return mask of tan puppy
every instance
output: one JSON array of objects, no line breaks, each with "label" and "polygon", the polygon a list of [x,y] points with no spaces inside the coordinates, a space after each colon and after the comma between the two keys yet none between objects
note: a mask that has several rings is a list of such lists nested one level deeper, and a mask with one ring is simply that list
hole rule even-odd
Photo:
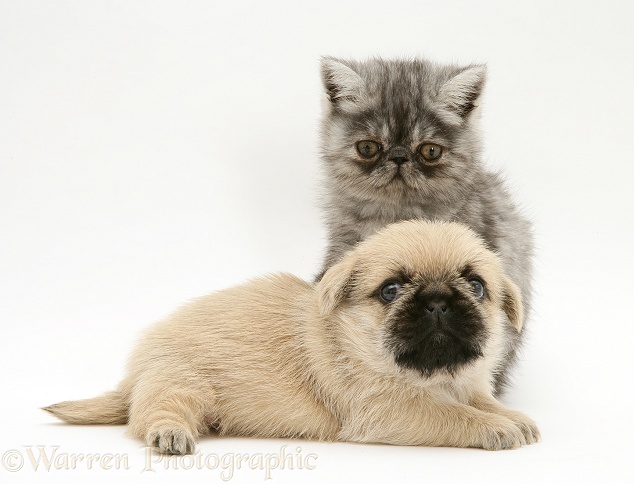
[{"label": "tan puppy", "polygon": [[[44,409],[66,422],[81,424],[129,424],[131,433],[164,453],[180,454],[192,452],[199,436],[214,430],[222,434],[417,445],[476,447],[495,450],[513,448],[538,441],[540,435],[534,423],[523,414],[505,408],[492,397],[494,375],[504,360],[502,351],[505,332],[522,330],[522,305],[517,287],[505,277],[499,260],[472,231],[458,224],[409,221],[390,225],[357,246],[332,267],[315,286],[288,274],[273,275],[201,298],[176,312],[173,316],[149,329],[131,357],[127,375],[117,390],[92,399],[54,404]],[[504,327],[506,314],[514,327]]]}]

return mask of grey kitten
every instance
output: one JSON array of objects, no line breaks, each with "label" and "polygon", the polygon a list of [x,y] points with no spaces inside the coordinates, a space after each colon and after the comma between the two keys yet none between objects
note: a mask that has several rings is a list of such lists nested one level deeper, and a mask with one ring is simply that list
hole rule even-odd
[{"label": "grey kitten", "polygon": [[[322,272],[335,263],[347,250],[385,225],[404,219],[422,218],[461,222],[480,234],[501,257],[508,275],[522,290],[525,314],[530,310],[533,241],[531,225],[519,212],[498,174],[487,171],[481,164],[481,138],[478,128],[478,99],[485,83],[486,67],[482,65],[459,66],[441,65],[424,60],[390,60],[374,59],[363,62],[328,58],[322,58],[321,71],[326,97],[321,133],[321,152],[326,172],[326,194],[325,203],[329,243]],[[505,363],[496,374],[494,384],[497,394],[509,383],[509,372],[516,359],[523,333],[518,334],[509,323]]]}]

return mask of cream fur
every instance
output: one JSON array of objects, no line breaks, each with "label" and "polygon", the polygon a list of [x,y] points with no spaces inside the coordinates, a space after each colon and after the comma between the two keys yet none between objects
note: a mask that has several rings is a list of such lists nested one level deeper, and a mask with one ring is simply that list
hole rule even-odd
[{"label": "cream fur", "polygon": [[[488,449],[513,448],[538,441],[540,435],[533,421],[518,412],[506,409],[492,397],[494,374],[503,358],[504,314],[521,330],[521,302],[519,292],[502,272],[500,261],[473,232],[459,224],[411,221],[388,226],[353,249],[314,286],[287,273],[271,276],[200,298],[146,331],[129,361],[127,376],[116,391],[88,400],[58,403],[44,409],[68,423],[128,423],[130,432],[164,453],[192,453],[199,436],[215,430],[221,434],[266,437],[301,437],[311,439],[414,445],[476,447]],[[474,267],[487,282],[488,300],[482,303],[489,334],[483,356],[454,374],[439,371],[426,378],[419,372],[398,366],[384,343],[386,306],[371,295],[381,283],[403,268],[439,282],[456,277],[464,264]]]}]

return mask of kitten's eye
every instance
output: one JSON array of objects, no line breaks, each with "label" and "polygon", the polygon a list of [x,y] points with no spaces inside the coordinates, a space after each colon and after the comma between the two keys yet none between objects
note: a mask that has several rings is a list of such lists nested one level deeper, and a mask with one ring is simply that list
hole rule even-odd
[{"label": "kitten's eye", "polygon": [[485,290],[483,282],[479,279],[477,278],[473,278],[468,281],[471,286],[473,292],[476,299],[481,299],[483,298],[485,294]]},{"label": "kitten's eye", "polygon": [[381,144],[371,140],[365,140],[357,143],[356,148],[360,155],[365,158],[371,158],[375,156],[378,152],[382,150]]},{"label": "kitten's eye", "polygon": [[397,282],[389,282],[381,287],[379,294],[380,300],[385,303],[389,303],[392,302],[398,298],[402,289],[402,285]]},{"label": "kitten's eye", "polygon": [[424,143],[419,146],[417,150],[424,159],[429,162],[437,161],[441,157],[443,149],[440,145],[435,144],[431,143]]}]

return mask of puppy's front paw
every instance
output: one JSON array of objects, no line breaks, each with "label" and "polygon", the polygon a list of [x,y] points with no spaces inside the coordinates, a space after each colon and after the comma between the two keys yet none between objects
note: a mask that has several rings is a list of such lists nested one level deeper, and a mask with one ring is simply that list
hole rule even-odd
[{"label": "puppy's front paw", "polygon": [[526,441],[526,444],[530,444],[538,442],[541,438],[540,433],[534,421],[522,413],[514,411],[506,416],[513,421],[513,422],[522,432]]},{"label": "puppy's front paw", "polygon": [[186,454],[193,453],[195,446],[195,438],[190,432],[183,428],[163,428],[150,430],[147,435],[146,440],[147,444],[153,447],[160,453],[167,454],[181,455]]},{"label": "puppy's front paw", "polygon": [[480,425],[480,438],[477,446],[487,450],[498,450],[515,449],[527,443],[526,439],[521,429],[512,421],[506,417],[490,414]]}]

